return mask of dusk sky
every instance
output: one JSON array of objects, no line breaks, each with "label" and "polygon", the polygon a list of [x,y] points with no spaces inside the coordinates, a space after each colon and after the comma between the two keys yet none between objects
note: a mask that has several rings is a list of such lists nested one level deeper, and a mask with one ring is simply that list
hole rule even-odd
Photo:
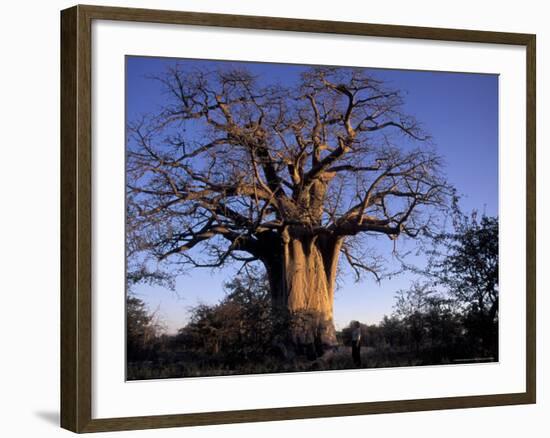
[{"label": "dusk sky", "polygon": [[[415,116],[432,137],[438,152],[444,159],[447,178],[461,196],[460,206],[465,213],[475,209],[490,215],[498,215],[498,75],[375,69],[369,69],[372,75],[384,81],[391,88],[402,90],[405,102],[404,112]],[[182,67],[205,67],[213,69],[239,64],[258,76],[261,83],[294,84],[307,66],[279,64],[217,61],[207,61],[146,57],[126,57],[126,112],[128,123],[144,114],[157,112],[166,99],[159,82],[147,77],[161,73],[169,66],[177,63]],[[142,285],[135,286],[133,291],[148,304],[150,310],[157,311],[165,322],[170,334],[186,324],[190,308],[200,303],[212,304],[224,297],[223,284],[235,273],[237,265],[222,270],[194,269],[188,275],[178,278],[175,292],[161,287]],[[414,278],[408,273],[377,283],[373,277],[367,277],[360,283],[355,283],[352,276],[345,273],[335,294],[334,313],[336,328],[341,329],[352,320],[359,320],[364,323],[378,323],[385,314],[391,314],[396,290],[408,288]],[[387,239],[372,243],[374,247],[383,252],[391,271],[392,262]]]}]

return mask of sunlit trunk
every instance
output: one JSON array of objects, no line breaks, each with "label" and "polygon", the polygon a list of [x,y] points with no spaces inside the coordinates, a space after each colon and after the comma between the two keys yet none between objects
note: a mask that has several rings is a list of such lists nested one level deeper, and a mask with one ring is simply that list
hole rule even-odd
[{"label": "sunlit trunk", "polygon": [[274,252],[268,270],[274,307],[286,311],[290,317],[289,332],[293,342],[297,345],[303,345],[314,344],[322,349],[336,345],[336,338],[333,317],[334,289],[336,272],[341,241],[331,236],[322,235],[311,237],[292,237],[288,232],[283,235],[280,251]]}]

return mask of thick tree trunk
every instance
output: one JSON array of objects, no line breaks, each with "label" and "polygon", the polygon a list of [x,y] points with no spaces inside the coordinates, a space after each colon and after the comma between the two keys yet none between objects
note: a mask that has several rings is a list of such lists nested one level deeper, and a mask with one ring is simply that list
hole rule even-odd
[{"label": "thick tree trunk", "polygon": [[336,338],[333,320],[334,286],[341,241],[331,236],[322,235],[314,236],[301,236],[297,233],[291,233],[287,230],[283,234],[280,244],[280,249],[274,249],[270,256],[270,261],[266,264],[268,271],[274,307],[285,312],[289,317],[289,334],[293,343],[298,346],[309,345],[315,345],[318,352],[336,344]]}]

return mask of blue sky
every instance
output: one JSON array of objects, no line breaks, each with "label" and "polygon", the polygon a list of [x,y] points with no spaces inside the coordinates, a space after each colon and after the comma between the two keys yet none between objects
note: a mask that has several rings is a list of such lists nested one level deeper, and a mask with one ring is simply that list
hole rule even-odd
[{"label": "blue sky", "polygon": [[[432,136],[438,152],[444,158],[446,175],[462,197],[461,208],[466,212],[474,209],[492,215],[498,215],[498,75],[377,69],[370,69],[372,74],[385,82],[389,87],[402,90],[404,94],[404,112],[415,116]],[[140,285],[134,288],[135,293],[165,320],[169,333],[186,324],[189,307],[202,303],[214,303],[224,296],[222,285],[236,269],[227,268],[222,270],[196,269],[176,281],[176,292],[159,287]],[[369,277],[360,283],[355,283],[351,275],[344,275],[335,296],[334,316],[337,328],[342,328],[354,318],[366,323],[376,323],[386,314],[391,313],[396,291],[408,287],[412,279],[410,274],[404,274],[378,283]],[[177,63],[181,66],[219,68],[228,61],[206,61],[145,57],[126,57],[126,109],[128,122],[146,113],[156,112],[162,105],[165,98],[158,82],[147,77],[161,73],[170,65]],[[306,66],[260,63],[228,62],[246,67],[264,83],[277,82],[283,84],[293,84]],[[387,243],[374,243],[379,250],[389,252]],[[391,255],[385,254],[391,269]]]}]

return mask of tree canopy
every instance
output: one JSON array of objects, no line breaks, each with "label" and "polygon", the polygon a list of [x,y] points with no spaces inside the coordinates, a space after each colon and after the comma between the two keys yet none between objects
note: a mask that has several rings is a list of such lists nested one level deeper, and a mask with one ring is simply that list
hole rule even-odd
[{"label": "tree canopy", "polygon": [[485,215],[480,216],[475,212],[467,216],[457,212],[454,224],[454,231],[436,236],[436,247],[431,253],[431,258],[427,273],[433,285],[443,287],[466,310],[487,318],[493,323],[498,316],[499,290],[498,286],[499,280],[498,262],[499,258],[499,229],[498,218]]},{"label": "tree canopy", "polygon": [[[359,236],[379,234],[394,239],[401,235],[414,237],[433,224],[433,209],[443,206],[450,189],[441,172],[441,161],[431,144],[429,136],[415,118],[403,111],[403,97],[400,90],[390,89],[364,69],[344,68],[310,68],[293,85],[267,84],[243,69],[206,70],[175,65],[157,78],[167,93],[165,104],[159,111],[129,124],[127,156],[128,255],[148,254],[159,260],[171,260],[182,266],[218,267],[231,260],[246,262],[260,260],[268,266],[271,249],[294,239],[318,239],[333,250],[335,246],[359,276],[364,271],[378,274],[380,267],[375,256],[361,252],[361,245],[354,244]],[[152,274],[136,264],[135,271],[142,277]],[[328,271],[334,258],[324,257]]]}]

